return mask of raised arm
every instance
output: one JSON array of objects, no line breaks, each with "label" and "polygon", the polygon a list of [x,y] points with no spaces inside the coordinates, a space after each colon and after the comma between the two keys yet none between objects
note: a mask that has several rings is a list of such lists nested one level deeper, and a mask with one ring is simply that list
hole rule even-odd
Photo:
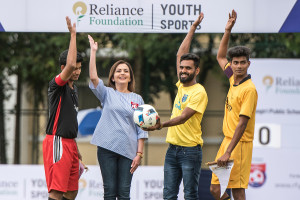
[{"label": "raised arm", "polygon": [[226,57],[228,47],[229,39],[231,32],[232,29],[236,21],[237,15],[236,11],[234,10],[233,9],[231,15],[229,12],[229,18],[227,23],[225,27],[225,31],[220,43],[219,49],[217,55],[217,60],[219,64],[219,66],[223,69],[221,70],[225,70],[224,68],[228,61]]},{"label": "raised arm", "polygon": [[71,21],[69,17],[66,17],[66,20],[69,31],[71,36],[70,41],[68,52],[66,65],[63,69],[60,75],[62,80],[64,81],[68,81],[70,78],[73,72],[76,68],[77,53],[76,42],[76,27],[75,23],[71,24]]},{"label": "raised arm", "polygon": [[94,86],[94,87],[98,87],[97,86],[99,82],[99,79],[97,74],[96,63],[96,53],[98,49],[98,44],[96,41],[95,43],[93,39],[89,34],[88,36],[90,44],[90,58],[89,69],[89,73],[90,79]]},{"label": "raised arm", "polygon": [[201,12],[197,19],[192,25],[188,33],[183,41],[180,46],[177,53],[177,64],[176,62],[177,68],[177,74],[179,80],[179,75],[180,59],[182,55],[189,52],[192,39],[193,39],[193,36],[199,24],[200,24],[204,17],[204,14]]}]

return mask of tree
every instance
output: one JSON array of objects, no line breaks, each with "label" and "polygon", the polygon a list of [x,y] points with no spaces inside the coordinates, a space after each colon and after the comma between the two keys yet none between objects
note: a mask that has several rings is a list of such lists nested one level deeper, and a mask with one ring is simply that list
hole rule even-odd
[{"label": "tree", "polygon": [[5,130],[5,125],[4,120],[5,122],[4,106],[4,88],[3,77],[1,73],[0,84],[0,162],[1,164],[5,164],[7,163],[6,152],[6,147]]},{"label": "tree", "polygon": [[280,34],[280,38],[282,39],[284,43],[287,48],[288,49],[289,49],[291,59],[292,58],[299,58],[300,52],[300,33],[287,33],[285,34]]},{"label": "tree", "polygon": [[7,162],[6,147],[5,126],[5,120],[6,114],[4,108],[4,100],[5,100],[10,97],[5,95],[5,91],[9,91],[11,88],[11,86],[7,79],[5,72],[9,62],[10,54],[12,50],[10,47],[10,43],[9,36],[8,34],[0,34],[0,42],[2,49],[2,51],[0,51],[0,69],[1,73],[0,74],[0,163],[2,164],[6,164]]},{"label": "tree", "polygon": [[280,34],[276,33],[268,34],[252,34],[231,34],[231,46],[238,45],[245,45],[251,48],[252,52],[252,57],[255,58],[294,58],[299,57],[300,51],[299,45],[300,43],[300,37],[299,33]]}]

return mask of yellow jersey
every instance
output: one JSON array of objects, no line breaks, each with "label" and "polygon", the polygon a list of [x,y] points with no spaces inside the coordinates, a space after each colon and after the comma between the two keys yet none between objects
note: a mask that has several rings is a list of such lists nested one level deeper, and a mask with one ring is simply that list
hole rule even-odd
[{"label": "yellow jersey", "polygon": [[175,84],[178,88],[178,92],[175,99],[172,112],[171,119],[180,116],[185,108],[188,107],[196,111],[196,113],[183,124],[170,127],[168,129],[166,140],[166,142],[175,145],[190,147],[200,144],[202,147],[203,143],[201,125],[202,118],[206,108],[208,101],[207,93],[202,85],[198,83],[188,87],[184,87],[182,83],[179,81]]},{"label": "yellow jersey", "polygon": [[[226,137],[233,138],[234,133],[238,123],[240,115],[243,115],[249,117],[249,121],[242,137],[239,141],[253,141],[254,134],[255,120],[255,115],[257,103],[258,95],[254,84],[251,79],[251,76],[249,75],[238,85],[234,85],[234,79],[233,74],[229,79],[230,83],[230,87],[226,98],[225,105],[225,111],[223,123],[223,132]],[[226,68],[231,65],[227,64]]]}]

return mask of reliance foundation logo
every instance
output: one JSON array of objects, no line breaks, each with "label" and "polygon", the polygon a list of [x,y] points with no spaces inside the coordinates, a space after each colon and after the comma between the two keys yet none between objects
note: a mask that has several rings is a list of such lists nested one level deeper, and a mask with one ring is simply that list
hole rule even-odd
[{"label": "reliance foundation logo", "polygon": [[265,163],[263,164],[251,164],[250,175],[249,181],[249,185],[252,187],[260,187],[265,183],[266,179],[266,165]]},{"label": "reliance foundation logo", "polygon": [[93,3],[88,4],[81,1],[79,1],[74,4],[72,8],[73,12],[77,17],[77,24],[78,26],[80,21],[85,21],[88,25],[95,26],[93,25],[112,26],[143,26],[144,23],[142,17],[144,14],[144,9],[135,5],[129,7],[112,3],[106,4],[101,3],[97,2],[97,4]]},{"label": "reliance foundation logo", "polygon": [[273,88],[272,91],[273,91],[277,94],[290,94],[299,95],[300,93],[300,79],[292,76],[286,77],[282,77],[280,76],[274,77],[267,75],[263,77],[262,82],[265,87],[266,87],[266,92],[270,91],[271,88]]},{"label": "reliance foundation logo", "polygon": [[265,76],[263,79],[263,83],[266,87],[266,91],[268,91],[272,86],[274,81],[272,77],[270,76]]},{"label": "reliance foundation logo", "polygon": [[77,23],[79,26],[79,23],[81,20],[85,15],[87,11],[87,6],[84,2],[78,1],[80,2],[76,2],[73,6],[73,12],[77,17]]}]

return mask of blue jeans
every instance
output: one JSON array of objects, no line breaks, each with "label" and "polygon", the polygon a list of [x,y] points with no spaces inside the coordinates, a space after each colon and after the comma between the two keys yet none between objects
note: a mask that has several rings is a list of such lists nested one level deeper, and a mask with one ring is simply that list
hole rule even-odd
[{"label": "blue jeans", "polygon": [[102,175],[104,190],[104,200],[116,200],[117,197],[120,200],[130,200],[130,191],[132,176],[130,172],[132,161],[128,158],[127,158],[116,153],[100,147],[98,147],[97,150],[98,161],[99,163]]},{"label": "blue jeans", "polygon": [[163,198],[167,200],[177,200],[179,191],[179,187],[182,179],[183,179],[184,191],[184,200],[198,200],[198,184],[201,170],[202,154],[202,149],[200,145],[193,147],[186,147],[174,145],[170,144],[166,154],[164,168],[164,183]]}]

